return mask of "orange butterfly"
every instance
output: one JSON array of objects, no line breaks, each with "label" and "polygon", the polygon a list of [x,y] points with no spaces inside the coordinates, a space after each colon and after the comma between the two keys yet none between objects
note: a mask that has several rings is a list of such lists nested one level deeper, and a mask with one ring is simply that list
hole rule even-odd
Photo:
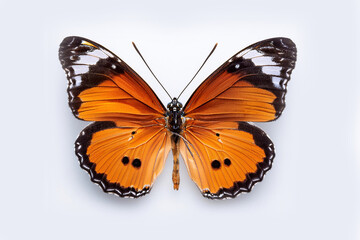
[{"label": "orange butterfly", "polygon": [[296,62],[296,46],[289,38],[273,38],[258,42],[237,53],[222,65],[199,86],[184,106],[175,98],[165,107],[156,95],[140,76],[123,61],[110,51],[93,41],[79,37],[66,37],[60,45],[59,58],[68,78],[69,105],[76,118],[87,121],[95,121],[81,132],[75,143],[75,150],[82,168],[89,172],[92,181],[100,185],[104,191],[114,193],[122,197],[139,197],[149,192],[156,178],[162,170],[169,151],[172,150],[174,162],[172,178],[175,190],[179,188],[179,154],[181,154],[191,178],[198,186],[203,196],[214,199],[232,198],[242,192],[249,192],[255,183],[261,181],[265,173],[270,169],[275,155],[273,143],[263,131],[247,121],[264,122],[276,120],[281,114],[285,106],[286,86]]}]

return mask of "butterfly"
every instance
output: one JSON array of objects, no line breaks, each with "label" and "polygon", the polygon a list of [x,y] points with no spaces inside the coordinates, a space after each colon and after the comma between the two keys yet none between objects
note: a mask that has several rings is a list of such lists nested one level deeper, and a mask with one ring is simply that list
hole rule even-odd
[{"label": "butterfly", "polygon": [[191,178],[196,184],[204,197],[214,199],[233,198],[243,192],[249,192],[256,183],[262,180],[264,175],[271,167],[275,156],[274,145],[266,133],[249,122],[266,122],[275,120],[280,116],[285,106],[285,96],[291,73],[295,66],[297,52],[295,44],[288,38],[272,38],[252,44],[234,55],[203,81],[191,96],[184,106],[176,97],[165,107],[151,88],[133,69],[117,56],[99,44],[81,37],[72,36],[64,38],[59,49],[59,58],[68,80],[68,101],[73,114],[77,119],[94,122],[82,130],[75,143],[75,151],[81,166],[90,174],[91,180],[99,185],[106,192],[115,194],[121,197],[140,197],[150,192],[156,178],[162,171],[168,154],[171,149],[173,156],[173,168],[172,177],[174,189],[178,190],[180,181],[179,172],[179,155],[181,155]]}]

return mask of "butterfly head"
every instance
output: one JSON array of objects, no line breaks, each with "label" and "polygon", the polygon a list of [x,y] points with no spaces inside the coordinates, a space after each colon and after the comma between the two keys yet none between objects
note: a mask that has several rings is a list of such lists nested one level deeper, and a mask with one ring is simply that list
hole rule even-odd
[{"label": "butterfly head", "polygon": [[169,103],[168,103],[167,107],[170,112],[179,112],[182,108],[183,107],[182,103],[181,103],[176,99],[178,98],[173,98],[171,102]]}]

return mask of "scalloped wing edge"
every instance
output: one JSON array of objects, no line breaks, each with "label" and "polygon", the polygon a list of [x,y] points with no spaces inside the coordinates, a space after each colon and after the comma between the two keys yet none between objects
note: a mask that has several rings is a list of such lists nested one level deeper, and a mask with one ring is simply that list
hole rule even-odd
[{"label": "scalloped wing edge", "polygon": [[114,128],[117,126],[114,122],[95,122],[90,124],[81,131],[75,143],[75,152],[78,158],[81,168],[87,171],[90,176],[91,181],[95,183],[106,193],[110,193],[126,198],[137,198],[145,195],[150,192],[152,186],[144,186],[144,188],[139,191],[132,187],[128,187],[126,188],[122,187],[118,184],[111,183],[106,180],[106,174],[95,173],[95,168],[96,164],[90,162],[88,157],[86,153],[87,148],[91,141],[91,137],[92,133],[103,129]]},{"label": "scalloped wing edge", "polygon": [[257,171],[253,173],[248,173],[246,176],[246,180],[241,182],[234,182],[233,186],[229,188],[222,188],[214,194],[207,190],[201,191],[202,195],[207,198],[212,199],[227,199],[234,198],[241,193],[248,193],[251,191],[255,184],[262,181],[266,173],[271,169],[273,161],[275,157],[275,150],[274,145],[267,134],[262,130],[253,124],[248,122],[239,122],[238,129],[252,134],[254,137],[255,144],[263,149],[264,149],[266,157],[265,157],[263,162],[257,164]]}]

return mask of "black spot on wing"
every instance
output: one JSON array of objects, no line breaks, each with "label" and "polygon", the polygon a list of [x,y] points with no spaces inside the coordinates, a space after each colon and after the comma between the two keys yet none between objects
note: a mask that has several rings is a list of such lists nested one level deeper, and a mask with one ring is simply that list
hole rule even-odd
[{"label": "black spot on wing", "polygon": [[217,160],[213,160],[211,163],[211,167],[214,169],[219,169],[221,167],[221,163]]},{"label": "black spot on wing", "polygon": [[141,160],[137,158],[136,158],[132,161],[132,165],[134,168],[138,168],[137,169],[141,167]]},{"label": "black spot on wing", "polygon": [[122,159],[122,163],[125,165],[127,165],[129,162],[129,158],[126,156],[125,155]]},{"label": "black spot on wing", "polygon": [[224,163],[226,166],[230,166],[231,164],[231,160],[227,158],[225,160],[224,158]]}]

